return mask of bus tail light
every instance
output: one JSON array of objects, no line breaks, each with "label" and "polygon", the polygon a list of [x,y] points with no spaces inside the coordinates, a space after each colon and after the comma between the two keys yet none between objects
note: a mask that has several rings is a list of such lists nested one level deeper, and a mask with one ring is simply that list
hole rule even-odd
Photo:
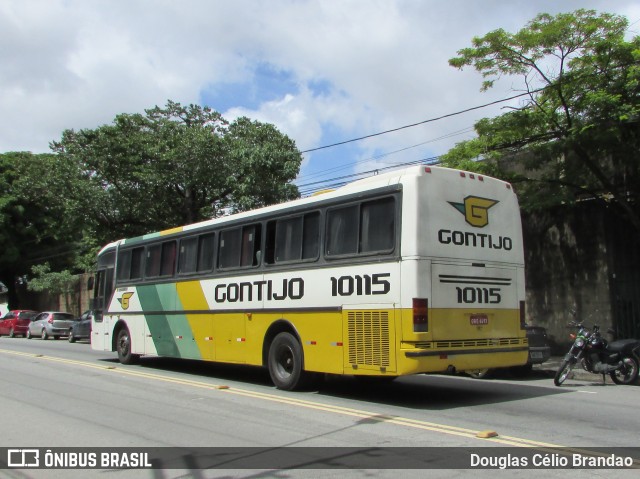
[{"label": "bus tail light", "polygon": [[414,332],[428,332],[428,299],[422,298],[413,298],[413,328]]},{"label": "bus tail light", "polygon": [[524,330],[526,325],[525,318],[525,312],[526,314],[525,307],[525,301],[520,301],[519,306],[520,304],[520,328]]}]

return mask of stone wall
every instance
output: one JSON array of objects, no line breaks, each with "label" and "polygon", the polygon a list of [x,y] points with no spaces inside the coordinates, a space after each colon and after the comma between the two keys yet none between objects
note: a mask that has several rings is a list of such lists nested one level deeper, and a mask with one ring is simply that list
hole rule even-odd
[{"label": "stone wall", "polygon": [[45,292],[33,292],[28,290],[25,285],[17,288],[18,304],[14,309],[30,309],[38,311],[55,311],[70,312],[78,316],[83,312],[90,308],[90,304],[92,296],[92,291],[87,290],[87,282],[90,274],[78,275],[78,280],[74,292],[70,294],[69,301],[62,295],[56,295]]},{"label": "stone wall", "polygon": [[597,323],[605,333],[608,328],[617,329],[624,337],[638,332],[638,318],[633,310],[638,296],[637,251],[638,247],[637,234],[630,231],[627,223],[603,203],[592,201],[569,207],[558,207],[545,212],[523,215],[523,228],[525,248],[527,305],[527,320],[532,324],[546,327],[555,353],[565,353],[570,343],[568,323],[573,317],[569,311],[576,310],[578,319],[590,326]]}]

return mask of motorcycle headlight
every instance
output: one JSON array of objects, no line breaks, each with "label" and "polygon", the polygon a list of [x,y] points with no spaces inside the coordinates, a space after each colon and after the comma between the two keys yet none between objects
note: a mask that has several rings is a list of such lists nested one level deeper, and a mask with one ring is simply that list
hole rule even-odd
[{"label": "motorcycle headlight", "polygon": [[583,348],[585,343],[583,338],[579,338],[575,340],[575,345],[580,348]]}]

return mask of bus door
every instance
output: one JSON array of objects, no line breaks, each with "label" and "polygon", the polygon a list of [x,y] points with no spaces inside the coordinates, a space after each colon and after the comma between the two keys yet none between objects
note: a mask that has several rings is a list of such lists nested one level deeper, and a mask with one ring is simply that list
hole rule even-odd
[{"label": "bus door", "polygon": [[110,316],[107,312],[109,303],[113,292],[114,268],[110,267],[97,270],[94,284],[93,314],[91,340],[92,349],[99,350],[111,350],[111,341],[110,332],[111,328],[110,321]]},{"label": "bus door", "polygon": [[432,264],[432,291],[430,327],[434,341],[498,338],[513,338],[521,335],[520,331],[517,269],[513,267],[493,267],[440,263]]}]

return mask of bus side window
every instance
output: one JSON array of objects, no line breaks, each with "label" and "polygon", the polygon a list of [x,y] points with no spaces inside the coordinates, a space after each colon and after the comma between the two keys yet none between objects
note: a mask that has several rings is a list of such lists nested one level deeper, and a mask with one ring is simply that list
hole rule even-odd
[{"label": "bus side window", "polygon": [[256,266],[259,264],[259,259],[257,254],[261,249],[260,245],[261,241],[261,230],[260,225],[251,225],[243,228],[242,237],[241,259],[240,264],[241,267]]},{"label": "bus side window", "polygon": [[155,244],[147,248],[145,270],[145,277],[156,277],[160,275],[161,259],[161,252],[162,254],[161,244]]},{"label": "bus side window", "polygon": [[358,205],[350,206],[328,210],[327,214],[326,252],[327,256],[333,256],[357,253],[358,243]]},{"label": "bus side window", "polygon": [[218,267],[224,269],[238,267],[240,264],[241,242],[241,228],[235,228],[235,229],[223,231],[220,233],[218,253]]},{"label": "bus side window", "polygon": [[[132,250],[123,250],[118,253],[117,276],[118,281],[125,281],[131,279],[131,262]],[[98,281],[98,285],[100,284]]]},{"label": "bus side window", "polygon": [[200,235],[198,242],[198,262],[197,271],[201,272],[213,271],[214,261],[215,233]]},{"label": "bus side window", "polygon": [[162,252],[161,259],[160,276],[173,276],[175,271],[176,253],[176,241],[170,241],[162,243]]},{"label": "bus side window", "polygon": [[276,236],[276,231],[277,223],[275,220],[267,222],[266,229],[265,249],[264,260],[265,264],[271,265],[275,263]]},{"label": "bus side window", "polygon": [[139,247],[137,248],[129,249],[120,251],[118,256],[117,275],[117,281],[127,281],[141,279],[143,275],[144,247]]},{"label": "bus side window", "polygon": [[275,248],[275,263],[284,262],[301,259],[302,237],[303,229],[303,221],[302,216],[277,221],[276,227]]},{"label": "bus side window", "polygon": [[302,251],[302,260],[316,259],[319,255],[320,221],[320,214],[317,212],[305,215],[303,224]]},{"label": "bus side window", "polygon": [[178,262],[178,274],[187,274],[196,272],[197,268],[198,254],[198,237],[192,237],[190,238],[184,238],[180,240],[180,244]]},{"label": "bus side window", "polygon": [[393,249],[394,245],[395,231],[395,203],[393,197],[389,197],[378,200],[363,203],[361,206],[360,223],[360,253],[389,251]]},{"label": "bus side window", "polygon": [[144,254],[144,247],[139,247],[132,250],[131,260],[131,264],[130,279],[141,279],[143,276]]}]

